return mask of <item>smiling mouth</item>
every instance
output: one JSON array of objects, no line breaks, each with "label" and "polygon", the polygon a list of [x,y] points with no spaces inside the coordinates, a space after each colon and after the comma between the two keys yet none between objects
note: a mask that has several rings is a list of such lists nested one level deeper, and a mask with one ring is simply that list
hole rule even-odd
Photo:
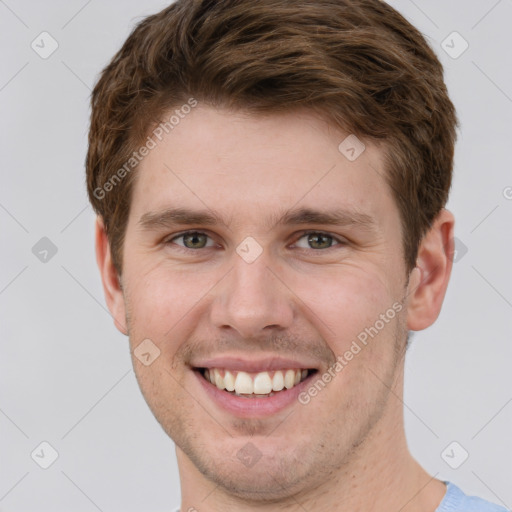
[{"label": "smiling mouth", "polygon": [[236,371],[217,368],[197,368],[196,371],[208,382],[215,386],[216,388],[232,395],[247,398],[268,398],[285,391],[291,389],[307,379],[318,371],[315,369],[288,369],[251,373],[243,371]]}]

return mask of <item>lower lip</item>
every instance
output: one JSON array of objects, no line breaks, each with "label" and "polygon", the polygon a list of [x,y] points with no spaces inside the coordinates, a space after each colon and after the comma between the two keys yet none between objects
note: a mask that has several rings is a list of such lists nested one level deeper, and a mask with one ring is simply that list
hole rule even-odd
[{"label": "lower lip", "polygon": [[249,418],[266,416],[274,414],[284,409],[294,403],[298,403],[298,397],[302,390],[309,385],[309,380],[314,374],[310,375],[304,380],[290,389],[286,389],[276,393],[272,396],[263,398],[244,398],[219,389],[204,378],[199,371],[195,370],[194,373],[207,394],[217,405],[234,415],[241,417]]}]

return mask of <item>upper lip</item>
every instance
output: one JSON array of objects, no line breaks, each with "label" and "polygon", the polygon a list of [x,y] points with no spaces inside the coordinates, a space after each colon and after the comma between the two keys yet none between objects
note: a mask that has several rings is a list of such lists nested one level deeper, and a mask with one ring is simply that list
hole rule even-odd
[{"label": "upper lip", "polygon": [[317,369],[318,365],[312,361],[302,360],[291,358],[284,358],[279,356],[255,357],[250,359],[240,356],[218,356],[213,358],[196,360],[190,365],[196,368],[215,368],[224,369],[232,371],[242,371],[255,373],[259,372],[280,370],[287,369]]}]

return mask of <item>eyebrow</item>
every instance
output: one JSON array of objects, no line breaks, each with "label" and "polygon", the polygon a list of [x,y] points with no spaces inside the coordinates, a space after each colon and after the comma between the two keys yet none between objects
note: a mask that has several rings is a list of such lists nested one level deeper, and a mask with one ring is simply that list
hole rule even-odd
[{"label": "eyebrow", "polygon": [[[271,215],[264,224],[270,229],[275,226],[284,225],[299,225],[303,224],[328,225],[346,227],[350,226],[359,227],[368,231],[376,231],[377,225],[374,219],[367,214],[350,209],[339,208],[334,210],[325,211],[308,208],[297,208],[286,211],[282,214]],[[197,210],[185,208],[169,208],[162,211],[144,213],[137,223],[143,230],[151,230],[170,227],[176,225],[203,225],[207,226],[220,225],[229,226],[227,222],[218,214],[210,210]]]}]

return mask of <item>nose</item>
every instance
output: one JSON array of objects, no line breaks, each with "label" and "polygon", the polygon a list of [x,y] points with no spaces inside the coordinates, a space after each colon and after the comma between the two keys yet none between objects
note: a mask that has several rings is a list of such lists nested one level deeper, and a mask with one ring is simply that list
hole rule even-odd
[{"label": "nose", "polygon": [[215,290],[216,294],[211,306],[211,320],[214,326],[219,329],[234,329],[241,337],[249,339],[262,335],[264,330],[268,331],[272,329],[278,331],[289,328],[292,323],[294,314],[293,299],[293,294],[277,271],[271,267],[264,251],[252,264],[247,262],[237,254],[233,255],[234,267]]}]

